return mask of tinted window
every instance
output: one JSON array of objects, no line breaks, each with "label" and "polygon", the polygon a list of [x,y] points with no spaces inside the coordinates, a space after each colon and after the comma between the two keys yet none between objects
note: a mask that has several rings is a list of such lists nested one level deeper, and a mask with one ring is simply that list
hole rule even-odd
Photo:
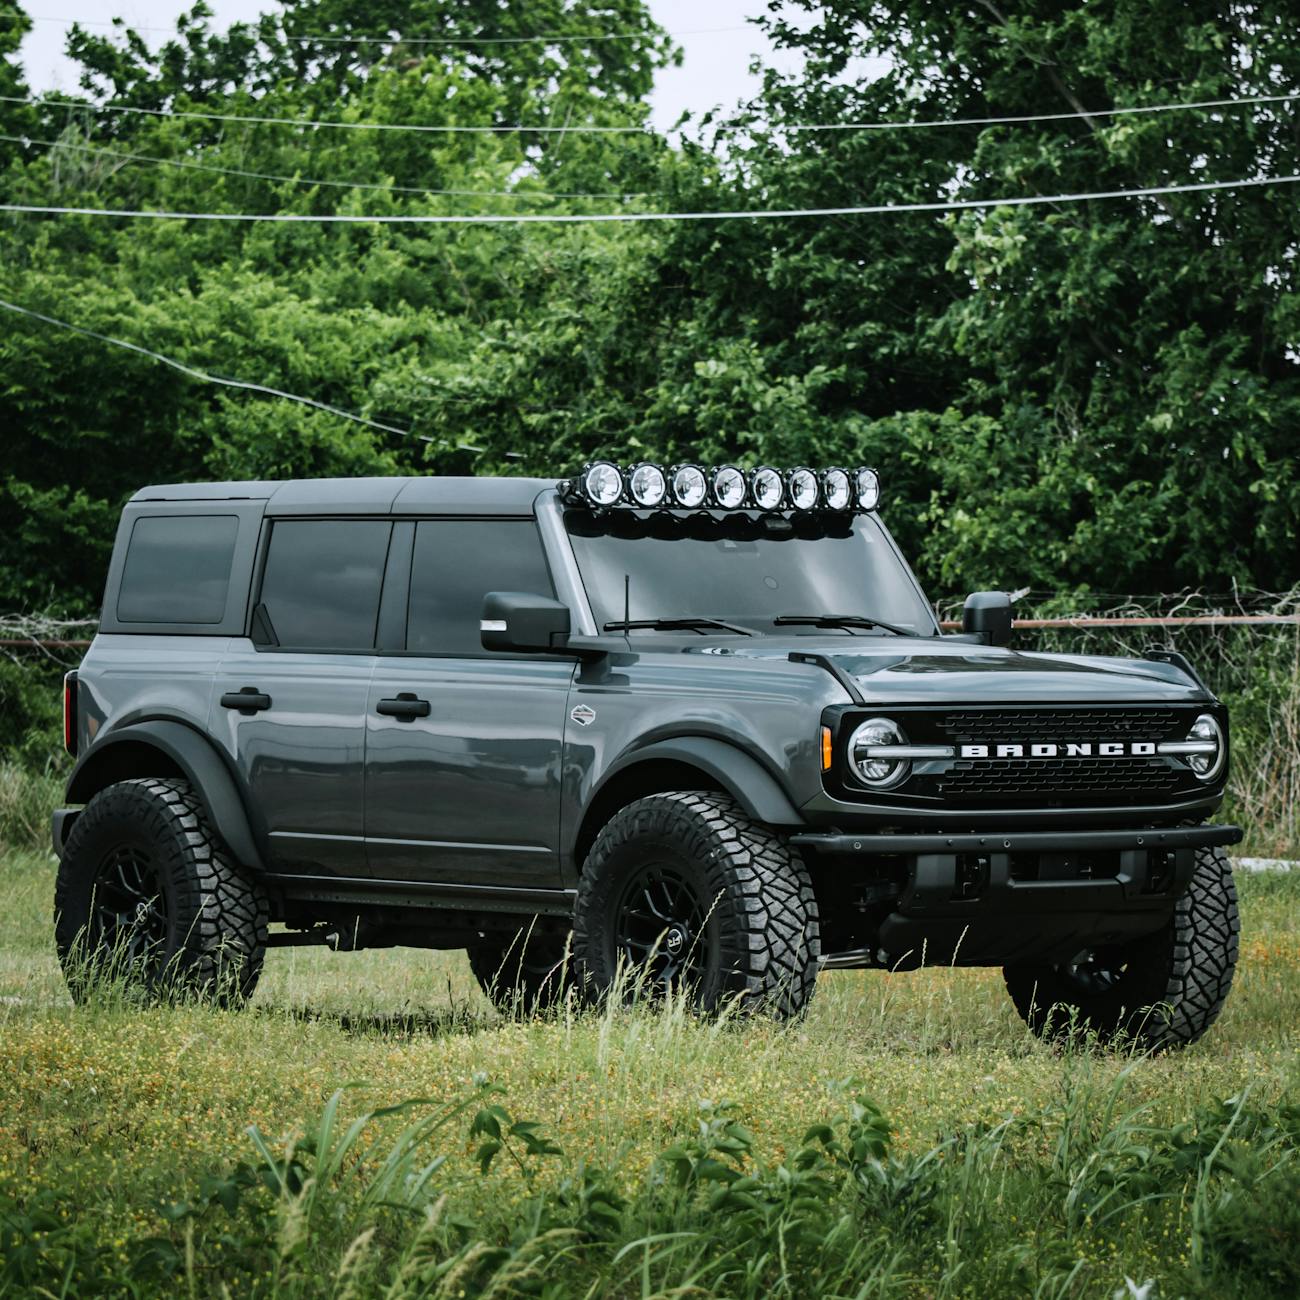
[{"label": "tinted window", "polygon": [[378,609],[391,525],[383,521],[332,520],[328,521],[277,521],[273,526],[260,597],[279,645],[300,648],[369,649],[374,645]]},{"label": "tinted window", "polygon": [[435,654],[474,655],[482,653],[479,626],[484,598],[490,591],[511,591],[553,596],[554,592],[535,525],[530,521],[449,520],[420,522],[417,527],[414,548],[408,618],[407,650]]},{"label": "tinted window", "polygon": [[197,624],[220,624],[225,612],[238,525],[235,515],[173,515],[137,518],[132,528],[117,602],[117,620],[124,622]]}]

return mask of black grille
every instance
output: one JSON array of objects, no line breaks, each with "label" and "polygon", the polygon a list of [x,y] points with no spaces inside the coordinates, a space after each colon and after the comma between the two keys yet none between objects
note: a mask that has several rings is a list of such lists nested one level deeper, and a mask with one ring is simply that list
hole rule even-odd
[{"label": "black grille", "polygon": [[981,743],[1014,740],[1078,742],[1117,740],[1127,741],[1183,739],[1196,713],[1186,716],[1175,708],[1162,709],[1023,711],[996,710],[947,713],[940,725],[955,742]]},{"label": "black grille", "polygon": [[984,800],[1039,798],[1055,802],[1063,800],[1081,805],[1143,802],[1177,794],[1187,786],[1186,776],[1159,758],[1110,759],[957,761],[938,782],[938,789],[945,798],[980,801]]},{"label": "black grille", "polygon": [[[956,760],[935,782],[934,790],[946,801],[965,803],[1042,803],[1059,806],[1145,803],[1174,798],[1189,789],[1188,770],[1162,757]],[[940,719],[941,732],[953,743],[1046,742],[1153,741],[1184,738],[1194,716],[1176,708],[1139,708],[1135,709],[1023,710],[986,710],[953,712]]]}]

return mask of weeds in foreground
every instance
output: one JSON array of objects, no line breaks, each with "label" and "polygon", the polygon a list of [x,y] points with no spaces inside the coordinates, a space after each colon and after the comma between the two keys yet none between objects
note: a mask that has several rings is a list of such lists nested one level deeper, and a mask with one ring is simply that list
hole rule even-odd
[{"label": "weeds in foreground", "polygon": [[[278,1142],[249,1127],[250,1158],[200,1180],[186,1199],[158,1207],[155,1232],[110,1242],[54,1193],[26,1196],[15,1187],[0,1190],[0,1294],[145,1295],[164,1290],[261,1296],[659,1296],[691,1294],[766,1297],[997,1294],[1079,1297],[1119,1283],[1134,1294],[1283,1295],[1300,1286],[1293,1245],[1300,1220],[1300,1106],[1255,1107],[1243,1096],[1202,1108],[1186,1123],[1169,1127],[1144,1124],[1140,1110],[1121,1110],[1122,1082],[1097,1092],[1085,1085],[1062,1098],[1060,1112],[967,1127],[925,1152],[898,1155],[887,1118],[850,1082],[838,1087],[839,1110],[808,1129],[800,1147],[779,1163],[761,1161],[737,1103],[702,1103],[693,1129],[663,1148],[640,1179],[581,1162],[571,1165],[540,1122],[513,1116],[499,1090],[481,1077],[451,1105],[417,1099],[344,1118],[345,1089],[338,1090],[308,1128]],[[1138,1283],[1108,1275],[1104,1247],[1136,1232],[1159,1233],[1180,1222],[1191,1223],[1191,1254],[1172,1274]],[[494,1182],[500,1212],[486,1218],[459,1212],[475,1182]],[[1024,1215],[1037,1222],[1035,1250],[1029,1252],[998,1228]],[[462,1141],[450,1135],[467,1118]]]}]

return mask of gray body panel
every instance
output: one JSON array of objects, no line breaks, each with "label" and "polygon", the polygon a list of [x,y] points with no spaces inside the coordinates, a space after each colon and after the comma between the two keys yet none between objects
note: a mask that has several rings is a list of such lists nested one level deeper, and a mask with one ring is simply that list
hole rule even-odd
[{"label": "gray body panel", "polygon": [[[218,669],[209,734],[236,770],[253,806],[258,810],[269,866],[282,873],[355,875],[364,863],[364,742],[369,683],[376,661],[373,655],[342,655],[295,651],[258,650],[248,638],[233,638]],[[247,715],[214,702],[227,692],[235,693],[251,687],[271,697],[271,708]]]},{"label": "gray body panel", "polygon": [[[554,887],[561,883],[559,856],[559,800],[567,703],[574,666],[572,659],[435,658],[411,655],[381,657],[374,674],[366,716],[366,832],[370,871],[379,878],[497,886]],[[406,719],[382,716],[375,710],[379,701],[406,692],[429,702],[429,716]]]}]

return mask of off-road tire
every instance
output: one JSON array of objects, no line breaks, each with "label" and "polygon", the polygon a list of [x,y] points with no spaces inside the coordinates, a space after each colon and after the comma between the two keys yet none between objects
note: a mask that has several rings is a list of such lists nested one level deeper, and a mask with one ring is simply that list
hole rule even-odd
[{"label": "off-road tire", "polygon": [[1162,930],[1131,942],[1123,952],[1124,968],[1111,988],[1089,994],[1082,992],[1066,968],[1033,963],[1005,968],[1006,984],[1020,1014],[1035,1032],[1044,1038],[1062,1038],[1079,1031],[1093,1031],[1102,1042],[1120,1038],[1154,1051],[1196,1042],[1216,1020],[1230,989],[1238,954],[1239,924],[1236,893],[1229,861],[1221,848],[1198,849],[1195,873],[1187,893],[1176,904],[1172,917]]},{"label": "off-road tire", "polygon": [[[699,893],[707,915],[699,933],[700,973],[689,984],[693,1004],[710,1013],[732,1003],[782,1019],[801,1013],[814,991],[820,951],[817,904],[808,870],[799,855],[772,829],[750,818],[731,797],[708,792],[684,791],[651,795],[624,806],[600,831],[584,865],[577,892],[573,941],[576,971],[586,994],[602,998],[615,983],[621,962],[629,965],[617,938],[624,893],[658,863]],[[635,992],[638,983],[634,969],[627,985]]]},{"label": "off-road tire", "polygon": [[[192,786],[180,779],[142,778],[119,782],[95,794],[73,825],[57,871],[54,918],[58,955],[73,999],[81,1002],[107,977],[150,999],[194,995],[223,1004],[238,1004],[251,995],[261,972],[267,940],[268,906],[265,892],[249,872],[238,864],[209,825]],[[147,880],[157,894],[143,905],[156,937],[131,956],[131,940],[146,923],[120,925],[109,935],[118,901],[105,877],[123,878],[118,862],[133,864],[126,875]]]},{"label": "off-road tire", "polygon": [[503,1014],[530,1016],[562,1004],[572,981],[572,966],[569,935],[542,932],[530,927],[516,931],[485,934],[467,949],[470,965],[484,993]]}]

